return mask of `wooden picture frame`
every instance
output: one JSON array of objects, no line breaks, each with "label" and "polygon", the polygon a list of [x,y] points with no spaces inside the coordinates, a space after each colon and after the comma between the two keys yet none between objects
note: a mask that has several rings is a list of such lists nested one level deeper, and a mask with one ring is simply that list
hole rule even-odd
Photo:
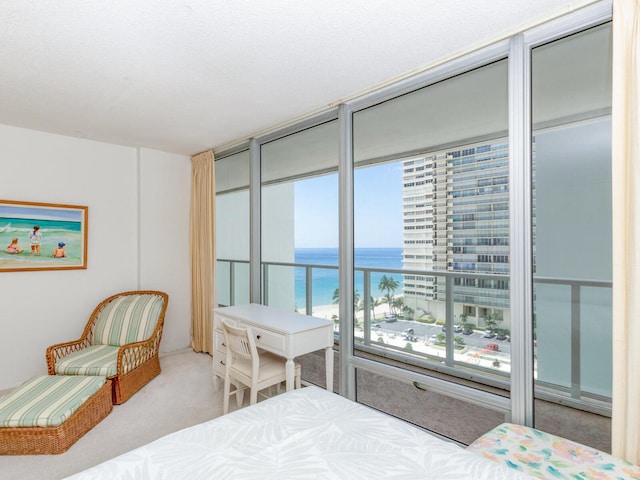
[{"label": "wooden picture frame", "polygon": [[15,201],[11,200],[0,200],[0,272],[87,269],[88,207],[71,205]]}]

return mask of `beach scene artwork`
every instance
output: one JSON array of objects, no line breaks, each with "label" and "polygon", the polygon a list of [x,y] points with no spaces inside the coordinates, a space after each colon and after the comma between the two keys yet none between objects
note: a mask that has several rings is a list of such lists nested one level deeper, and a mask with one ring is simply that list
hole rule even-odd
[{"label": "beach scene artwork", "polygon": [[86,269],[87,261],[87,221],[88,207],[67,205],[0,200],[0,271],[14,271],[37,270]]}]

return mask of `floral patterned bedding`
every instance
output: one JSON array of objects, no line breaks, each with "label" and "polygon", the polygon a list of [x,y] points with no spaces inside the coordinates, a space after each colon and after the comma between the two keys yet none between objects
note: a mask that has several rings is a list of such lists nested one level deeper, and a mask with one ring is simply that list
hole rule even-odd
[{"label": "floral patterned bedding", "polygon": [[540,479],[583,480],[591,479],[598,480],[623,480],[640,479],[640,467],[600,451],[566,439],[531,428],[505,422],[474,441],[467,449],[478,453],[488,459],[505,464],[513,469]]}]

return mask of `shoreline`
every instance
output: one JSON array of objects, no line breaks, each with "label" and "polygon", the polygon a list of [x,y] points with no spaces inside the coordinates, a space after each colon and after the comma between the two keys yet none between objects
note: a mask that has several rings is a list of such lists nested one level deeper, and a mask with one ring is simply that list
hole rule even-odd
[{"label": "shoreline", "polygon": [[[339,316],[339,304],[331,304],[329,305],[325,305],[313,306],[312,309],[311,316],[328,319],[333,319],[333,316]],[[370,319],[372,322],[376,321],[380,321],[384,319],[385,315],[390,315],[388,304],[384,303],[375,307],[375,318]],[[356,314],[356,319],[361,319],[365,316],[363,311],[358,311]],[[376,299],[381,301],[381,298]]]},{"label": "shoreline", "polygon": [[50,252],[44,252],[39,255],[33,255],[29,252],[24,251],[19,254],[14,254],[0,253],[0,268],[8,270],[15,268],[34,269],[58,267],[81,266],[81,262],[79,258],[68,255],[67,257],[53,257]]}]

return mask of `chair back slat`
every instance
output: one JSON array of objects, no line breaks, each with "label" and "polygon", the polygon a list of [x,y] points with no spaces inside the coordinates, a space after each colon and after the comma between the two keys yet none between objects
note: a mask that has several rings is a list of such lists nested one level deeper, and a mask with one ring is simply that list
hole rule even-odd
[{"label": "chair back slat", "polygon": [[222,327],[224,334],[227,347],[237,358],[240,358],[250,360],[257,357],[257,350],[250,327],[242,328],[235,327],[222,320]]},{"label": "chair back slat", "polygon": [[[250,389],[250,405],[256,404],[258,391],[277,385],[287,380],[287,368],[285,358],[263,351],[259,355],[252,329],[248,327],[236,327],[221,318],[221,324],[226,350],[225,376],[223,406],[223,414],[228,413],[229,401],[229,396],[233,394],[237,395],[246,388]],[[300,365],[295,363],[295,376],[296,388],[300,387]],[[237,396],[239,407],[242,400]],[[233,383],[235,390],[230,390]]]}]

